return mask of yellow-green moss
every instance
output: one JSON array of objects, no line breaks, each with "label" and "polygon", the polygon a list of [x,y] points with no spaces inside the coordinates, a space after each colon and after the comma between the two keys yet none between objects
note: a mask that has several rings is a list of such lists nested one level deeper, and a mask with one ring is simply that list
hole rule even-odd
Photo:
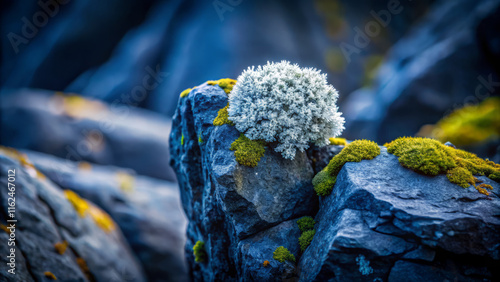
[{"label": "yellow-green moss", "polygon": [[204,262],[206,258],[206,254],[205,245],[203,241],[197,241],[193,248],[193,253],[195,257],[195,262]]},{"label": "yellow-green moss", "polygon": [[419,133],[419,135],[432,137],[444,142],[449,141],[458,146],[463,146],[476,144],[488,140],[500,138],[500,97],[490,97],[477,105],[467,106],[456,110],[442,119],[435,125],[424,126]]},{"label": "yellow-green moss", "polygon": [[203,140],[201,134],[199,134],[198,139],[198,143],[201,144],[203,143]]},{"label": "yellow-green moss", "polygon": [[222,88],[225,92],[227,94],[229,94],[232,90],[235,84],[236,84],[236,80],[228,78],[224,78],[226,79],[222,79],[213,81],[207,81],[207,84],[210,85],[217,85]]},{"label": "yellow-green moss", "polygon": [[185,139],[184,134],[182,134],[181,137],[181,145],[184,145]]},{"label": "yellow-green moss", "polygon": [[358,162],[362,160],[371,160],[380,154],[380,148],[375,142],[367,140],[355,140],[344,147],[342,151],[331,159],[328,165],[313,178],[313,185],[316,192],[319,196],[325,196],[330,194],[336,181],[336,177],[345,163],[350,162]]},{"label": "yellow-green moss", "polygon": [[344,138],[337,138],[331,137],[333,138],[329,138],[330,144],[331,145],[345,145],[343,146],[347,145],[346,139]]},{"label": "yellow-green moss", "polygon": [[239,164],[251,167],[255,167],[258,163],[265,152],[265,142],[260,140],[251,140],[244,135],[245,134],[240,134],[240,137],[234,141],[231,145],[230,150],[234,151],[234,153],[236,160]]},{"label": "yellow-green moss", "polygon": [[76,193],[70,190],[64,190],[64,193],[67,199],[72,205],[80,217],[85,217],[89,214],[93,220],[94,220],[95,224],[106,232],[110,232],[116,229],[116,225],[115,224],[109,215],[96,206],[79,197]]},{"label": "yellow-green moss", "polygon": [[187,96],[188,96],[188,95],[192,90],[192,88],[188,88],[181,92],[180,97],[183,98]]},{"label": "yellow-green moss", "polygon": [[278,261],[282,263],[286,260],[293,262],[295,262],[296,261],[294,255],[286,248],[282,246],[278,246],[273,253],[273,258]]},{"label": "yellow-green moss", "polygon": [[310,244],[316,232],[316,230],[312,229],[313,230],[308,230],[302,233],[298,240],[299,240],[299,244],[302,252],[304,252],[306,249]]},{"label": "yellow-green moss", "polygon": [[229,102],[225,107],[219,110],[218,113],[217,117],[214,119],[213,124],[215,126],[220,126],[224,124],[227,124],[233,126],[234,124],[234,123],[228,119],[229,114],[228,113]]},{"label": "yellow-green moss", "polygon": [[297,220],[297,224],[302,233],[303,232],[314,229],[315,222],[313,218],[309,216],[305,216]]},{"label": "yellow-green moss", "polygon": [[494,163],[490,161],[479,158],[474,154],[447,146],[434,139],[415,137],[403,137],[386,144],[388,152],[397,156],[401,165],[422,174],[431,175],[446,174],[450,182],[454,183],[462,187],[466,188],[472,185],[476,187],[474,175],[485,175],[496,181],[495,176],[500,174],[500,165]]}]

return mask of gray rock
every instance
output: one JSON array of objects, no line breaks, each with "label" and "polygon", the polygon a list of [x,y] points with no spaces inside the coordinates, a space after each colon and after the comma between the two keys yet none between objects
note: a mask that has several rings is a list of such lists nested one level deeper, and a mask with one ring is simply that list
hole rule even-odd
[{"label": "gray rock", "polygon": [[[239,137],[239,133],[234,127],[226,125],[216,127],[212,125],[218,111],[227,104],[227,96],[219,86],[209,86],[204,84],[193,90],[186,98],[181,98],[174,118],[170,139],[172,160],[171,164],[178,176],[183,206],[189,220],[186,251],[194,279],[216,280],[243,279],[243,274],[235,263],[238,245],[240,241],[285,221],[305,215],[313,215],[317,209],[317,200],[311,182],[314,173],[309,159],[305,153],[298,154],[293,161],[283,159],[267,147],[264,155],[255,169],[240,165],[236,162],[233,151],[229,150],[231,143]],[[194,263],[192,248],[197,240],[204,241],[208,256],[207,263]],[[184,145],[180,143],[184,135]],[[199,137],[204,141],[200,144]]]},{"label": "gray rock", "polygon": [[[0,155],[0,176],[1,192],[0,196],[2,211],[0,215],[2,224],[6,223],[8,212],[7,170],[15,168],[15,197],[16,209],[15,213],[16,225],[16,254],[18,259],[16,263],[16,276],[11,276],[6,272],[0,272],[0,281],[49,281],[44,273],[48,271],[54,274],[60,281],[86,281],[90,280],[105,281],[146,281],[141,266],[133,255],[119,228],[114,227],[109,230],[100,227],[89,214],[81,217],[65,196],[60,188],[48,179],[38,175],[34,169],[20,164],[18,160],[10,156],[6,156],[4,150]],[[69,247],[62,255],[56,252],[54,244],[64,240],[69,243]],[[7,257],[2,254],[1,261],[2,269],[6,269]],[[77,258],[83,259],[89,271],[77,263]],[[1,238],[6,239],[5,234],[2,230]]]},{"label": "gray rock", "polygon": [[63,99],[51,91],[28,89],[20,90],[5,90],[0,93],[2,100],[0,107],[2,114],[2,127],[0,128],[1,144],[6,146],[37,151],[50,154],[73,161],[86,161],[99,164],[110,165],[134,169],[139,174],[167,180],[175,181],[175,175],[169,164],[168,133],[172,124],[169,119],[153,113],[129,106],[108,105],[98,101],[90,101],[84,102],[74,99],[66,105]]},{"label": "gray rock", "polygon": [[181,207],[179,191],[177,184],[147,177],[135,175],[130,171],[118,168],[95,165],[85,168],[77,163],[34,152],[25,152],[28,157],[39,170],[56,184],[65,189],[73,190],[82,197],[91,201],[107,212],[121,229],[129,245],[141,263],[149,281],[186,281],[188,278],[184,252],[185,236],[187,221]]},{"label": "gray rock", "polygon": [[[332,194],[323,198],[319,211],[315,218],[317,231],[313,241],[303,255],[299,263],[301,281],[320,281],[331,279],[338,281],[349,281],[362,279],[371,280],[376,279],[398,281],[404,280],[417,281],[425,277],[430,281],[447,278],[477,280],[493,278],[487,273],[499,273],[492,267],[500,261],[500,218],[500,185],[483,176],[477,178],[495,187],[489,197],[481,194],[473,187],[466,189],[452,183],[443,175],[433,177],[421,175],[401,166],[395,156],[387,153],[386,149],[382,148],[381,155],[372,160],[345,164],[339,174]],[[480,274],[467,274],[466,271],[476,269],[480,263],[489,271]],[[426,274],[421,274],[430,264],[434,270]],[[404,260],[399,264],[394,265],[398,260]]]}]

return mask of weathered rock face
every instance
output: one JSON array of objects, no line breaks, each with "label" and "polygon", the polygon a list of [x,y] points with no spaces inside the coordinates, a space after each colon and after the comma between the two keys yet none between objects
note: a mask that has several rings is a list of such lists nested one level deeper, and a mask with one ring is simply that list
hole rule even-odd
[{"label": "weathered rock face", "polygon": [[[193,90],[187,97],[180,99],[170,139],[171,145],[172,165],[179,178],[183,205],[189,220],[186,250],[194,279],[217,280],[234,279],[238,277],[265,277],[260,268],[243,268],[236,262],[239,258],[254,255],[255,250],[250,250],[243,242],[251,242],[263,232],[272,232],[270,228],[288,220],[305,215],[314,215],[317,209],[317,198],[313,191],[311,180],[314,175],[310,160],[305,153],[298,154],[293,161],[282,159],[280,155],[268,148],[256,168],[251,168],[240,165],[236,162],[233,151],[229,150],[231,143],[239,137],[239,133],[233,126],[225,125],[216,127],[212,124],[217,112],[227,104],[227,96],[221,88],[205,84]],[[207,263],[194,263],[192,248],[197,240],[204,241],[208,256]],[[266,260],[272,260],[272,252],[282,243],[278,241],[263,242],[268,250]],[[289,224],[277,230],[286,229],[290,232],[293,227]],[[295,231],[296,238],[290,241],[297,240],[299,234]],[[263,260],[255,263],[262,265]]]},{"label": "weathered rock face", "polygon": [[[0,244],[0,249],[4,255],[0,259],[0,281],[48,281],[45,272],[51,272],[59,281],[146,281],[140,265],[133,255],[120,230],[116,228],[105,229],[90,215],[83,216],[79,215],[75,208],[65,196],[62,190],[51,181],[36,173],[33,169],[20,164],[18,160],[7,156],[2,153],[0,157],[0,195],[2,211],[0,215],[2,224],[7,225],[8,213],[8,170],[15,169],[15,201],[16,205],[15,219],[17,219],[15,234],[16,275],[12,275],[7,272],[9,268],[7,255],[11,247],[7,246],[8,238],[13,235],[0,231],[0,240],[5,243]],[[63,254],[57,253],[54,245],[65,240],[70,244]]]},{"label": "weathered rock face", "polygon": [[[186,254],[194,280],[245,280],[278,281],[285,279],[307,281],[408,280],[495,280],[500,274],[494,267],[500,262],[500,185],[485,177],[477,177],[494,188],[488,197],[472,187],[465,189],[449,182],[445,175],[433,177],[418,174],[401,166],[396,158],[383,147],[381,155],[372,160],[345,164],[339,174],[331,196],[322,197],[319,204],[311,185],[312,178],[342,147],[312,148],[292,161],[285,161],[266,147],[266,153],[255,168],[244,167],[238,164],[229,148],[240,133],[228,125],[215,127],[211,124],[218,111],[227,104],[227,95],[217,86],[208,86],[204,84],[180,100],[174,120],[170,143],[173,167],[178,176],[183,205],[189,220],[187,235]],[[309,247],[301,254],[297,238],[301,235],[295,220],[302,215],[315,215],[316,233]],[[297,263],[288,262],[280,263],[272,258],[272,252],[279,246],[285,246],[295,255]],[[195,262],[192,248],[197,241],[204,241],[207,257],[204,262]],[[270,262],[269,266],[262,265],[265,260]]]},{"label": "weathered rock face", "polygon": [[500,274],[494,266],[500,262],[500,198],[500,185],[485,177],[479,177],[484,183],[491,184],[494,188],[489,197],[479,193],[472,187],[465,189],[449,182],[445,175],[433,177],[424,176],[402,167],[395,156],[388,153],[383,147],[381,155],[372,160],[346,164],[338,175],[336,184],[331,195],[325,197],[316,216],[316,223],[317,232],[311,244],[304,253],[299,264],[301,281],[322,281],[332,278],[339,281],[350,281],[358,279],[400,281],[407,280],[416,281],[422,278],[432,281],[447,279],[453,281],[492,279]]},{"label": "weathered rock face", "polygon": [[111,216],[123,233],[126,240],[143,267],[148,281],[187,281],[188,278],[184,252],[185,236],[187,221],[181,206],[179,190],[176,184],[147,177],[135,175],[126,170],[113,167],[107,167],[85,163],[77,163],[34,152],[25,152],[32,163],[46,176],[63,189],[70,189],[82,197],[96,204]]}]

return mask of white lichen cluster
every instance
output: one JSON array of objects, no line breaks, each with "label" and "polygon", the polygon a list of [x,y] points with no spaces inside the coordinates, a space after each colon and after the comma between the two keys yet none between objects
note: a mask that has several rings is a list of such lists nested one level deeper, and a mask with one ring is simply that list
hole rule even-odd
[{"label": "white lichen cluster", "polygon": [[278,142],[275,151],[280,152],[285,159],[294,159],[297,149],[303,151],[308,148],[311,142],[319,146],[324,146],[329,144],[328,138],[340,135],[344,127],[344,120],[336,105],[338,93],[332,86],[327,83],[326,75],[313,68],[301,68],[286,61],[276,63],[268,63],[264,66],[250,67],[240,75],[229,97],[229,118],[235,125],[237,129],[250,139],[255,140],[259,139],[268,142]]}]

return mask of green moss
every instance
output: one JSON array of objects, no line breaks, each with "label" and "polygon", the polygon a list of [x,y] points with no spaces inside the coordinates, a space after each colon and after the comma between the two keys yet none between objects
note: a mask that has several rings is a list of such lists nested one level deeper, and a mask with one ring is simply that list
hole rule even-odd
[{"label": "green moss", "polygon": [[309,216],[305,216],[297,220],[297,224],[302,233],[303,232],[314,229],[315,222],[313,218]]},{"label": "green moss", "polygon": [[207,254],[206,255],[205,245],[203,241],[197,241],[193,248],[193,252],[195,257],[195,262],[204,262],[206,258]]},{"label": "green moss", "polygon": [[319,196],[325,196],[330,194],[336,181],[336,177],[345,163],[350,162],[358,162],[362,160],[371,160],[380,154],[380,148],[375,142],[367,140],[356,140],[345,146],[341,152],[332,158],[327,166],[313,178],[313,185],[316,192]]},{"label": "green moss", "polygon": [[426,125],[420,130],[419,135],[432,137],[437,139],[442,142],[449,141],[458,146],[464,146],[476,144],[490,140],[500,138],[500,97],[491,97],[486,99],[477,105],[472,105],[461,108],[454,111],[442,119],[435,125]]},{"label": "green moss", "polygon": [[229,102],[225,107],[219,110],[218,113],[217,117],[214,119],[213,124],[215,126],[220,126],[224,124],[227,124],[233,126],[234,124],[234,123],[228,119],[229,114],[228,113]]},{"label": "green moss", "polygon": [[203,140],[201,134],[198,136],[198,143],[201,144],[203,143]]},{"label": "green moss", "polygon": [[496,171],[498,172],[494,172],[488,175],[489,178],[499,183],[500,183],[500,171]]},{"label": "green moss", "polygon": [[258,163],[265,152],[265,142],[258,140],[251,140],[244,135],[240,133],[240,137],[234,141],[231,145],[230,150],[235,151],[234,153],[236,158],[236,160],[239,164],[251,167],[255,167]]},{"label": "green moss", "polygon": [[330,144],[331,145],[343,145],[343,146],[347,145],[346,139],[344,138],[337,138],[331,137],[333,138],[329,138]]},{"label": "green moss", "polygon": [[182,134],[181,139],[181,145],[184,145],[185,139],[184,134]]},{"label": "green moss", "polygon": [[290,253],[288,249],[282,246],[280,246],[276,248],[276,249],[273,253],[273,258],[278,261],[282,263],[286,260],[293,262],[295,262],[296,261],[294,255],[291,253]]},{"label": "green moss", "polygon": [[214,81],[207,81],[207,84],[210,85],[217,85],[222,88],[225,92],[227,94],[229,94],[232,90],[235,84],[236,84],[236,80],[228,78],[224,78],[226,79],[222,79]]},{"label": "green moss", "polygon": [[401,165],[422,174],[431,175],[446,174],[450,182],[454,183],[462,187],[466,188],[471,185],[475,186],[475,180],[474,175],[486,175],[490,178],[498,182],[494,177],[500,175],[500,165],[494,163],[490,161],[479,158],[474,154],[447,146],[434,139],[415,137],[401,137],[387,144],[388,152],[397,156]]},{"label": "green moss", "polygon": [[310,244],[316,232],[316,230],[312,229],[314,230],[309,230],[302,233],[302,234],[299,238],[299,244],[302,252],[304,252],[306,249]]},{"label": "green moss", "polygon": [[187,96],[192,90],[192,88],[188,88],[181,92],[180,97],[183,98]]}]

